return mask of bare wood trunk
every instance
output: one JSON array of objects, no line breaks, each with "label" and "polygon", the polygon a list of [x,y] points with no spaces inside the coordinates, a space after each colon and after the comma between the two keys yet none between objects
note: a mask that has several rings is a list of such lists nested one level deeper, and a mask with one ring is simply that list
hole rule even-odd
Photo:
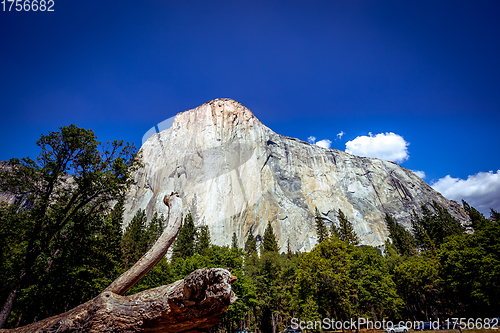
[{"label": "bare wood trunk", "polygon": [[153,246],[137,263],[119,277],[103,291],[109,291],[117,294],[122,295],[143,277],[146,273],[150,271],[166,253],[169,247],[170,247],[178,233],[182,224],[182,200],[177,193],[173,193],[168,197],[164,197],[164,202],[169,208],[169,212],[167,218],[167,225],[163,232]]},{"label": "bare wood trunk", "polygon": [[158,332],[196,332],[216,325],[219,321],[218,316],[238,299],[231,290],[231,283],[236,279],[228,270],[217,268],[196,270],[187,277],[172,284],[148,290],[129,296],[121,296],[154,267],[165,254],[179,232],[182,222],[182,201],[176,192],[164,197],[164,202],[169,208],[167,220],[167,226],[160,237],[150,250],[132,267],[120,276],[97,297],[77,307],[62,314],[22,327],[10,330],[0,330],[0,332]]},{"label": "bare wood trunk", "polygon": [[129,296],[121,296],[109,291],[105,291],[92,300],[77,307],[65,313],[22,327],[10,330],[0,330],[0,332],[24,333],[33,332],[121,332],[193,332],[200,331],[218,324],[218,316],[231,304],[238,300],[230,288],[234,278],[228,270],[219,268],[208,269],[204,268],[195,271],[187,277],[172,284],[148,290]]},{"label": "bare wood trunk", "polygon": [[13,304],[20,290],[20,284],[18,281],[18,283],[14,288],[9,294],[0,311],[0,328],[4,326],[7,321],[7,319],[12,309]]}]

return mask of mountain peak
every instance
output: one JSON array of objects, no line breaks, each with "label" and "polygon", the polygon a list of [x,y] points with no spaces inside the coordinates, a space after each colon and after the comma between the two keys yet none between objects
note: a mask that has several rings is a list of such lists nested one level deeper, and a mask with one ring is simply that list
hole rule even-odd
[{"label": "mountain peak", "polygon": [[[246,140],[257,135],[254,130],[258,128],[264,129],[265,127],[254,115],[251,111],[240,103],[232,99],[226,98],[218,98],[205,103],[195,108],[180,113],[176,115],[172,125],[165,130],[160,132],[160,136],[164,138],[178,134],[187,135],[187,140],[191,142],[196,142],[197,145],[206,146],[220,145],[222,142]],[[154,137],[153,141],[160,137]]]},{"label": "mountain peak", "polygon": [[145,209],[149,219],[155,212],[169,214],[162,201],[165,195],[174,192],[179,193],[190,210],[198,224],[205,224],[209,227],[214,243],[220,245],[229,244],[235,232],[241,248],[251,232],[261,238],[269,221],[273,221],[274,232],[282,249],[289,243],[293,251],[309,251],[318,241],[314,223],[316,207],[327,224],[338,225],[338,210],[342,211],[352,224],[363,245],[382,246],[389,235],[384,215],[388,214],[409,230],[413,211],[419,212],[421,203],[437,202],[462,222],[468,222],[466,214],[459,206],[443,197],[412,172],[390,162],[372,158],[362,158],[334,149],[325,149],[277,134],[260,122],[249,109],[233,99],[215,99],[193,109],[177,114],[173,126],[150,138],[142,148],[145,167],[133,175],[136,183],[127,194],[124,217],[126,225],[139,209]]},{"label": "mountain peak", "polygon": [[233,123],[234,126],[241,122],[248,122],[252,120],[258,120],[251,111],[239,102],[235,100],[228,98],[218,98],[205,103],[199,107],[193,110],[201,109],[210,112],[214,125],[221,124],[228,124]]}]

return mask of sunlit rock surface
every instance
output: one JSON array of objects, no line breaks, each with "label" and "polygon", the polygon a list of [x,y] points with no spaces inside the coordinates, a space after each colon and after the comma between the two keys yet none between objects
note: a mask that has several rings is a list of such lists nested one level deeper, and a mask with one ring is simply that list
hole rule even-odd
[{"label": "sunlit rock surface", "polygon": [[177,115],[171,127],[149,138],[141,148],[145,167],[134,176],[137,183],[127,194],[125,210],[125,226],[139,209],[146,209],[149,219],[154,212],[168,213],[162,201],[165,195],[176,190],[184,199],[184,207],[195,213],[196,223],[209,225],[213,243],[220,245],[230,244],[234,231],[238,237],[239,245],[243,247],[250,230],[259,238],[263,236],[268,220],[272,223],[281,249],[285,252],[288,240],[292,250],[309,251],[317,242],[314,220],[316,206],[328,223],[338,223],[337,215],[339,207],[352,223],[363,244],[378,246],[383,244],[388,235],[384,217],[387,212],[406,228],[410,228],[410,217],[413,210],[419,211],[421,203],[439,202],[461,221],[467,221],[466,215],[458,203],[446,199],[411,171],[391,162],[373,158],[358,157],[336,149],[327,149],[275,133],[264,125],[244,106],[232,99],[217,99]]}]

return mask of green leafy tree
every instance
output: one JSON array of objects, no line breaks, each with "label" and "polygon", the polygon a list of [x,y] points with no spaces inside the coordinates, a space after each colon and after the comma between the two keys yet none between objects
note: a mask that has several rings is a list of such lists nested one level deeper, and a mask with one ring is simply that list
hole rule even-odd
[{"label": "green leafy tree", "polygon": [[[29,281],[29,285],[23,289],[11,316],[17,318],[18,325],[26,325],[39,318],[52,316],[83,303],[97,295],[118,276],[120,264],[120,249],[118,245],[121,232],[113,226],[111,217],[95,215],[85,221],[85,216],[81,215],[78,220],[86,223],[78,223],[78,229],[64,234],[63,238],[50,244],[51,256],[44,264],[35,268],[39,273],[36,279]],[[43,266],[47,268],[42,271]]]},{"label": "green leafy tree", "polygon": [[[471,221],[473,229],[477,231],[481,229],[483,225],[488,223],[487,219],[485,218],[483,214],[478,211],[473,207],[472,207],[464,200],[462,200],[462,203],[463,207],[467,213]],[[494,212],[494,210],[491,211]]]},{"label": "green leafy tree", "polygon": [[318,209],[316,207],[315,212],[315,218],[316,230],[318,237],[318,243],[322,242],[329,237],[328,232],[328,230],[324,221]]},{"label": "green leafy tree", "polygon": [[473,315],[477,317],[494,317],[496,309],[500,308],[500,242],[500,224],[490,221],[483,221],[480,228],[473,234],[453,235],[439,249],[438,258],[440,265],[440,276],[443,281],[446,301],[449,311],[457,315]]},{"label": "green leafy tree", "polygon": [[341,209],[339,209],[338,214],[339,224],[338,231],[337,231],[339,239],[346,242],[350,244],[356,245],[359,244],[359,238],[354,230],[354,229],[351,223],[346,217]]},{"label": "green leafy tree", "polygon": [[123,219],[123,215],[125,210],[124,206],[125,196],[123,193],[119,198],[110,213],[106,215],[107,226],[110,230],[107,232],[108,236],[106,240],[109,245],[110,251],[112,251],[113,260],[116,260],[118,265],[120,265],[122,257],[121,244],[123,238],[122,229]]},{"label": "green leafy tree", "polygon": [[412,256],[402,262],[394,268],[393,278],[396,284],[399,295],[405,303],[405,312],[410,316],[419,320],[424,320],[428,321],[431,318],[436,318],[438,313],[442,313],[441,290],[439,275],[439,263],[435,258],[422,256]]},{"label": "green leafy tree", "polygon": [[[75,217],[79,223],[75,225],[72,221],[61,233],[61,238],[53,240],[50,244],[45,256],[40,257],[32,271],[37,273],[36,277],[26,281],[12,309],[7,326],[15,326],[28,324],[39,318],[47,317],[61,313],[94,297],[104,288],[119,274],[121,253],[120,248],[123,200],[119,199],[112,211],[104,215],[92,215],[86,217],[82,214]],[[8,247],[13,250],[18,246],[12,243]],[[7,263],[12,259],[7,257]]]},{"label": "green leafy tree", "polygon": [[281,273],[281,265],[283,259],[279,253],[279,249],[272,225],[269,221],[264,234],[260,253],[261,253],[260,259],[255,262],[258,273],[253,276],[256,283],[256,287],[258,298],[257,308],[255,309],[259,319],[258,324],[259,329],[263,332],[273,332],[277,326],[277,317],[280,300],[279,289],[279,284],[278,280]]},{"label": "green leafy tree", "polygon": [[35,161],[29,158],[10,159],[5,170],[0,172],[0,190],[26,197],[25,207],[16,207],[26,223],[22,225],[24,237],[21,241],[23,248],[19,263],[13,273],[16,277],[12,279],[7,288],[8,294],[0,311],[0,328],[4,326],[20,291],[38,277],[41,270],[51,270],[51,258],[60,254],[62,249],[54,248],[55,244],[62,244],[62,240],[72,238],[71,234],[86,229],[81,225],[89,221],[99,221],[97,215],[109,211],[113,202],[120,197],[133,181],[130,176],[131,172],[140,166],[140,160],[135,158],[135,148],[131,145],[116,141],[102,145],[91,130],[71,126],[61,127],[59,132],[51,132],[47,135],[42,135],[37,143],[41,152]]},{"label": "green leafy tree", "polygon": [[337,318],[348,318],[351,311],[351,296],[352,284],[349,275],[349,256],[347,250],[347,244],[337,238],[330,238],[316,246],[311,252],[301,254],[298,259],[298,264],[296,269],[295,284],[296,297],[298,300],[299,316],[305,316],[308,312],[310,308],[312,299],[317,305],[317,309],[322,317]]},{"label": "green leafy tree", "polygon": [[349,252],[350,258],[350,277],[352,281],[353,289],[351,300],[353,311],[351,315],[358,317],[371,318],[376,320],[388,317],[395,318],[400,314],[404,307],[404,303],[397,293],[396,285],[389,273],[389,268],[384,258],[375,248],[368,246],[362,246],[360,247],[351,247]]},{"label": "green leafy tree", "polygon": [[[17,282],[19,272],[21,271],[26,249],[28,242],[28,228],[30,221],[28,214],[21,212],[17,206],[0,203],[0,239],[2,240],[0,243],[0,278],[2,282],[0,285],[0,301],[5,301],[11,292],[11,287]],[[20,313],[15,305],[9,320],[15,321],[19,317]],[[13,327],[13,325],[7,325],[7,327]],[[22,288],[18,293],[22,293]],[[29,284],[25,281],[24,285]]]},{"label": "green leafy tree", "polygon": [[405,260],[405,258],[399,255],[397,250],[394,245],[390,240],[391,239],[386,239],[384,253],[385,262],[386,262],[388,268],[391,275],[394,275],[394,271],[395,267]]}]

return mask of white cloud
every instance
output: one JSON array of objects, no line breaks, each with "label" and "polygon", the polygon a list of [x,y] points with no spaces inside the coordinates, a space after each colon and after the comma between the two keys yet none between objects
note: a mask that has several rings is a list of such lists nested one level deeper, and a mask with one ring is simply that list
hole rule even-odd
[{"label": "white cloud", "polygon": [[308,140],[309,143],[314,144],[316,140],[316,137],[312,136],[309,136],[307,140]]},{"label": "white cloud", "polygon": [[423,179],[425,179],[426,175],[424,171],[414,170],[410,170],[414,173],[419,177]]},{"label": "white cloud", "polygon": [[342,130],[341,132],[337,134],[337,138],[339,139],[343,138],[341,137],[345,134]]},{"label": "white cloud", "polygon": [[331,146],[332,141],[327,139],[322,139],[324,140],[321,140],[315,143],[317,145],[324,148],[330,148]]},{"label": "white cloud", "polygon": [[373,157],[393,161],[399,163],[403,162],[409,158],[407,146],[410,144],[405,141],[403,137],[391,132],[387,132],[374,135],[370,132],[368,136],[359,136],[352,140],[347,142],[345,151],[355,155],[367,157]]},{"label": "white cloud", "polygon": [[491,172],[480,172],[475,175],[471,175],[465,180],[458,178],[454,178],[449,175],[430,185],[436,190],[449,199],[461,202],[462,199],[481,212],[488,218],[490,209],[500,210],[500,169],[495,173]]}]

